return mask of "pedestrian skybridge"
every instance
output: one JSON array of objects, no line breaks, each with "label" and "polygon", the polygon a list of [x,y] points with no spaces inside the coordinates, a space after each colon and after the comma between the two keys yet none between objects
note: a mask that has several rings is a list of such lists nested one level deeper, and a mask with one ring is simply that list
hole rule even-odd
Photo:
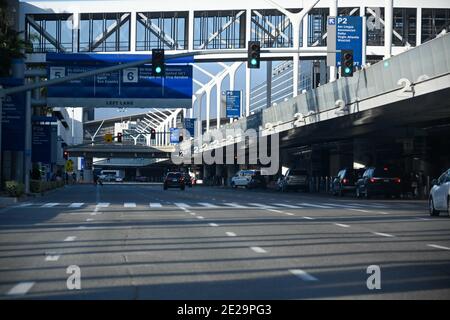
[{"label": "pedestrian skybridge", "polygon": [[282,142],[301,137],[310,139],[320,137],[320,133],[328,130],[328,136],[322,136],[323,139],[339,139],[345,127],[351,128],[350,134],[355,134],[359,127],[370,124],[377,124],[381,121],[393,124],[403,124],[432,121],[450,117],[449,97],[450,93],[450,34],[446,34],[400,54],[374,64],[354,73],[353,77],[342,78],[324,85],[254,114],[223,126],[219,129],[210,130],[210,137],[206,140],[195,139],[194,143],[198,146],[195,152],[201,152],[221,147],[241,141],[242,136],[229,137],[226,130],[235,130],[243,132],[249,129],[254,129],[264,136],[280,133]]}]

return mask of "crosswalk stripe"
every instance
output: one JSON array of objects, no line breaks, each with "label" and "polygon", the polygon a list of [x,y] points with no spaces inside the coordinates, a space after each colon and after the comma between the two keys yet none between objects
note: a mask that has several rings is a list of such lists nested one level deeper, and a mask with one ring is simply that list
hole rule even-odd
[{"label": "crosswalk stripe", "polygon": [[305,271],[300,269],[291,269],[290,272],[304,281],[317,281],[319,280],[315,277],[311,275]]},{"label": "crosswalk stripe", "polygon": [[162,207],[161,203],[150,203],[150,207],[153,208],[158,208]]},{"label": "crosswalk stripe", "polygon": [[280,203],[274,203],[274,205],[283,207],[296,209],[300,209],[303,207],[292,205]]},{"label": "crosswalk stripe", "polygon": [[332,207],[328,206],[314,204],[308,203],[300,203],[301,206],[305,206],[318,208],[327,209],[332,209]]},{"label": "crosswalk stripe", "polygon": [[42,207],[47,208],[52,207],[54,207],[60,204],[58,203],[47,203],[43,205],[42,206]]},{"label": "crosswalk stripe", "polygon": [[177,207],[184,208],[188,208],[191,206],[185,203],[174,203]]},{"label": "crosswalk stripe", "polygon": [[68,206],[71,208],[79,208],[83,206],[85,204],[83,203],[73,203]]},{"label": "crosswalk stripe", "polygon": [[125,204],[124,202],[124,207],[127,208],[134,208],[136,207],[136,203],[132,202],[126,202]]},{"label": "crosswalk stripe", "polygon": [[200,202],[199,204],[205,207],[214,208],[218,208],[218,206],[213,204],[209,203]]},{"label": "crosswalk stripe", "polygon": [[27,207],[33,205],[33,203],[24,203],[17,206],[18,208],[21,207],[19,208]]},{"label": "crosswalk stripe", "polygon": [[224,203],[224,205],[230,206],[236,208],[247,208],[249,207],[245,206],[232,202],[234,203]]},{"label": "crosswalk stripe", "polygon": [[101,208],[108,207],[109,207],[110,203],[102,202],[100,203],[99,204],[98,202],[97,207],[103,207]]},{"label": "crosswalk stripe", "polygon": [[249,205],[250,205],[261,208],[273,208],[275,207],[265,204],[253,203],[249,203]]}]

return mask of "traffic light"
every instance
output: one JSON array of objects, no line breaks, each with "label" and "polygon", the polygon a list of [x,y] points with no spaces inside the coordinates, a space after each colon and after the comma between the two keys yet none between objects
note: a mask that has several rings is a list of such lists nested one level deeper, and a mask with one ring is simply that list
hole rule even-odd
[{"label": "traffic light", "polygon": [[65,160],[68,160],[69,156],[69,152],[65,150],[64,149],[63,156]]},{"label": "traffic light", "polygon": [[152,70],[153,76],[158,77],[164,77],[165,75],[165,68],[164,49],[152,49]]},{"label": "traffic light", "polygon": [[122,134],[120,131],[117,135],[117,142],[121,143],[122,141]]},{"label": "traffic light", "polygon": [[258,41],[249,41],[248,44],[248,60],[247,67],[250,68],[257,68],[257,70],[260,66],[260,42]]},{"label": "traffic light", "polygon": [[353,76],[353,69],[354,61],[353,54],[353,50],[342,50],[341,53],[341,76],[344,77],[349,77]]},{"label": "traffic light", "polygon": [[152,140],[156,139],[156,130],[152,128],[150,131],[150,135]]}]

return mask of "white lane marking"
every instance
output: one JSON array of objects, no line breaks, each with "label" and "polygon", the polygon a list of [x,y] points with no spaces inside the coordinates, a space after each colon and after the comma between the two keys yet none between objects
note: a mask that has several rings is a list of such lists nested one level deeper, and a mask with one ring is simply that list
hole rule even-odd
[{"label": "white lane marking", "polygon": [[267,209],[265,208],[272,208],[274,207],[266,204],[254,203],[250,203],[248,204],[256,207]]},{"label": "white lane marking", "polygon": [[250,249],[257,253],[267,253],[267,251],[260,247],[250,247]]},{"label": "white lane marking", "polygon": [[318,208],[327,209],[332,209],[332,207],[328,206],[314,204],[308,203],[300,203],[301,206],[305,206]]},{"label": "white lane marking", "polygon": [[314,218],[306,216],[301,217],[308,220],[314,220]]},{"label": "white lane marking", "polygon": [[289,212],[285,212],[283,213],[290,216],[294,216],[295,214]]},{"label": "white lane marking", "polygon": [[69,208],[79,208],[83,206],[85,204],[83,203],[73,203],[69,205]]},{"label": "white lane marking", "polygon": [[349,208],[348,210],[360,212],[367,213],[371,213],[371,211],[360,209]]},{"label": "white lane marking", "polygon": [[373,232],[374,235],[377,235],[385,237],[395,237],[395,236],[390,234],[377,232]]},{"label": "white lane marking", "polygon": [[60,257],[60,255],[58,254],[47,254],[45,260],[46,261],[58,261]]},{"label": "white lane marking", "polygon": [[41,206],[44,208],[46,208],[53,207],[59,205],[59,203],[47,203]]},{"label": "white lane marking", "polygon": [[218,206],[213,204],[209,203],[200,202],[199,204],[205,207],[212,208],[218,208]]},{"label": "white lane marking", "polygon": [[336,207],[349,209],[350,208],[355,208],[354,206],[348,205],[344,205],[332,203],[322,203],[325,205],[332,206]]},{"label": "white lane marking", "polygon": [[448,250],[450,250],[450,248],[448,247],[438,245],[432,244],[428,244],[427,246],[439,249]]},{"label": "white lane marking", "polygon": [[239,204],[232,202],[234,203],[224,203],[224,205],[230,206],[236,208],[248,208],[247,206],[243,206]]},{"label": "white lane marking", "polygon": [[177,207],[184,208],[189,208],[190,206],[188,204],[184,203],[174,203]]},{"label": "white lane marking", "polygon": [[382,211],[380,211],[375,212],[383,215],[387,215],[390,213]]},{"label": "white lane marking", "polygon": [[294,275],[298,277],[304,281],[317,281],[319,280],[315,277],[311,275],[305,271],[300,269],[292,269],[288,271],[290,272]]},{"label": "white lane marking", "polygon": [[383,208],[386,208],[386,206],[381,204],[374,203],[366,204],[352,203],[348,203],[351,205],[365,207]]},{"label": "white lane marking", "polygon": [[136,203],[132,202],[126,202],[125,204],[124,202],[124,207],[127,208],[134,208],[136,207]]},{"label": "white lane marking", "polygon": [[303,208],[303,207],[286,204],[280,203],[274,203],[274,205],[288,208],[299,209]]},{"label": "white lane marking", "polygon": [[346,228],[351,227],[349,225],[337,223],[333,223],[337,226],[338,226]]},{"label": "white lane marking", "polygon": [[204,217],[202,216],[197,216],[198,219],[204,219]]},{"label": "white lane marking", "polygon": [[109,207],[110,203],[102,202],[100,203],[99,203],[95,206],[97,207],[106,208],[104,207]]},{"label": "white lane marking", "polygon": [[21,282],[16,285],[8,291],[7,295],[24,295],[34,286],[35,282]]},{"label": "white lane marking", "polygon": [[162,207],[161,203],[151,203],[149,204],[151,208],[161,208]]},{"label": "white lane marking", "polygon": [[197,213],[191,212],[189,212],[190,215],[195,216],[196,214]]},{"label": "white lane marking", "polygon": [[215,223],[209,223],[209,226],[214,227],[218,227],[219,225]]},{"label": "white lane marking", "polygon": [[268,208],[265,210],[277,213],[283,213],[285,212],[278,210],[274,209],[270,209]]},{"label": "white lane marking", "polygon": [[422,218],[421,217],[417,218],[419,220],[424,221],[428,221],[431,219],[427,218]]},{"label": "white lane marking", "polygon": [[28,207],[34,204],[32,203],[25,203],[21,204],[15,207],[18,208]]},{"label": "white lane marking", "polygon": [[88,222],[95,220],[90,218],[89,218],[85,220]]},{"label": "white lane marking", "polygon": [[226,235],[232,237],[236,237],[237,236],[236,233],[232,232],[226,232]]},{"label": "white lane marking", "polygon": [[64,241],[64,242],[68,242],[73,241],[78,237],[75,236],[69,236],[65,238]]}]

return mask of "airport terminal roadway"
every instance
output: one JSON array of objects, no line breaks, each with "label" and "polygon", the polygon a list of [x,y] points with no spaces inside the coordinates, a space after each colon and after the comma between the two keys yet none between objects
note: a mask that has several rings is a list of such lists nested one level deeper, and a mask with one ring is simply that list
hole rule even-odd
[{"label": "airport terminal roadway", "polygon": [[[302,193],[202,187],[163,191],[161,185],[125,185],[115,184],[103,186],[81,185],[70,186],[0,210],[0,299],[264,299],[450,299],[450,217],[428,217],[426,202],[382,199],[363,200]],[[369,289],[367,268],[374,265],[380,268],[380,289]],[[78,278],[81,289],[75,288]]]}]

